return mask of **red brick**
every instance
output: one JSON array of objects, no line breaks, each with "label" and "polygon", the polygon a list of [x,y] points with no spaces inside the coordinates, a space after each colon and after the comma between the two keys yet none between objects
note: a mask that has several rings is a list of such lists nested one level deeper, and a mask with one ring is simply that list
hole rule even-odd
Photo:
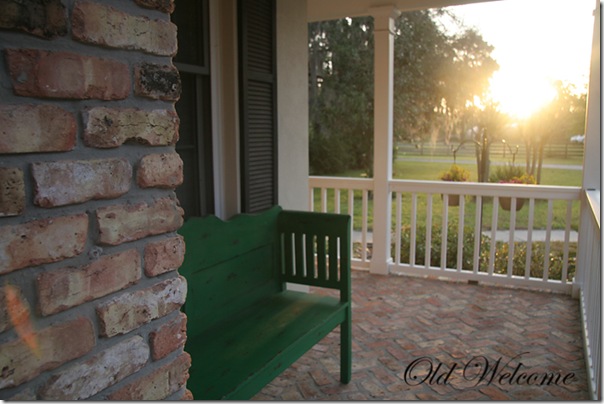
[{"label": "red brick", "polygon": [[186,329],[187,318],[184,313],[180,312],[177,318],[159,329],[150,333],[150,340],[151,352],[153,360],[158,360],[164,358],[170,353],[184,346],[187,338]]},{"label": "red brick", "polygon": [[191,357],[185,352],[178,357],[172,362],[157,369],[150,374],[132,382],[108,396],[108,400],[130,401],[137,400],[162,400],[175,393],[185,385],[189,376],[188,371],[191,364]]},{"label": "red brick", "polygon": [[135,336],[116,344],[95,355],[91,358],[83,362],[76,363],[52,376],[38,392],[41,399],[57,401],[76,400],[86,399],[119,382],[128,376],[138,371],[147,363],[149,356],[149,348],[140,336]]},{"label": "red brick", "polygon": [[[65,7],[60,0],[3,0],[0,4],[2,8],[2,18],[0,18],[0,28],[25,32],[37,36],[50,39],[59,36],[64,36],[67,32],[67,19]],[[34,8],[36,12],[32,12]]]},{"label": "red brick", "polygon": [[89,265],[79,268],[67,268],[41,273],[37,279],[38,298],[40,307],[40,312],[45,315],[53,314],[123,289],[136,283],[141,278],[141,267],[139,253],[135,250],[128,250],[123,252],[102,257]]},{"label": "red brick", "polygon": [[177,101],[181,93],[181,83],[179,73],[176,67],[146,63],[141,65],[136,66],[134,70],[135,84],[134,90],[136,95],[154,99],[159,99],[169,101]]},{"label": "red brick", "polygon": [[114,48],[138,50],[157,55],[166,56],[172,56],[176,54],[177,48],[177,27],[170,21],[154,20],[141,16],[136,16],[125,13],[112,7],[86,1],[78,1],[74,7],[72,14],[72,32],[74,39],[86,43]]},{"label": "red brick", "polygon": [[75,147],[76,137],[76,121],[73,115],[60,107],[49,105],[0,105],[0,153],[25,153],[70,151]]},{"label": "red brick", "polygon": [[100,334],[105,337],[111,337],[129,332],[155,319],[160,318],[179,308],[184,304],[186,295],[186,281],[181,277],[166,280],[157,284],[150,288],[124,293],[104,303],[97,308],[97,315],[99,319],[99,326]]},{"label": "red brick", "polygon": [[174,10],[174,0],[135,0],[135,3],[142,7],[153,9],[167,13],[172,13]]},{"label": "red brick", "polygon": [[84,141],[89,147],[104,148],[115,148],[130,140],[154,146],[163,146],[174,145],[178,140],[178,132],[179,122],[178,117],[174,111],[160,110],[146,111],[134,109],[113,109],[98,107],[90,110],[84,114],[85,122]]},{"label": "red brick", "polygon": [[9,272],[25,267],[55,262],[79,255],[84,250],[88,232],[88,217],[85,213],[80,215],[67,216],[33,221],[23,224],[0,227],[0,274]]},{"label": "red brick", "polygon": [[145,263],[144,266],[146,275],[152,277],[178,269],[182,264],[184,260],[185,249],[185,245],[183,237],[179,235],[178,236],[157,242],[151,243],[145,247],[144,256]]},{"label": "red brick", "polygon": [[92,324],[89,319],[81,317],[80,318],[48,327],[36,333],[35,338],[38,348],[37,353],[28,346],[23,340],[19,339],[0,345],[0,385],[0,389],[17,386],[34,378],[42,372],[56,368],[67,362],[80,357],[91,351],[95,344],[95,338]]},{"label": "red brick", "polygon": [[0,168],[0,217],[13,216],[21,215],[25,209],[25,189],[23,171],[17,168]]},{"label": "red brick", "polygon": [[107,159],[103,160],[63,161],[34,163],[32,167],[35,194],[34,203],[39,206],[47,208],[85,202],[91,200],[116,198],[129,192],[132,176],[132,167],[126,159]]},{"label": "red brick", "polygon": [[126,64],[113,60],[87,56],[66,52],[56,52],[28,49],[6,49],[9,70],[15,94],[23,96],[55,98],[116,100],[128,97],[131,89],[130,72]]},{"label": "red brick", "polygon": [[156,154],[148,155],[142,158],[137,173],[137,182],[140,187],[145,188],[155,187],[173,189],[182,184],[183,180],[183,161],[177,153],[166,153],[162,154]]},{"label": "red brick", "polygon": [[103,208],[98,209],[96,215],[100,233],[99,243],[107,245],[116,245],[154,235],[175,231],[181,227],[183,222],[183,209],[173,200],[169,198],[162,198],[150,204],[145,202],[133,205],[120,205]]}]

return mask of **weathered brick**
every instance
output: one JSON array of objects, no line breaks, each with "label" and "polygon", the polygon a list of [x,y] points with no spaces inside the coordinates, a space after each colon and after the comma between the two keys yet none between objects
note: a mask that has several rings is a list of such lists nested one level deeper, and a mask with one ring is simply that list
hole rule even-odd
[{"label": "weathered brick", "polygon": [[64,36],[67,32],[67,20],[65,7],[60,0],[0,0],[0,8],[2,12],[0,15],[0,28],[25,32],[40,37],[49,39],[58,36]]},{"label": "weathered brick", "polygon": [[183,183],[183,161],[177,153],[164,153],[162,154],[153,154],[143,157],[140,162],[137,172],[137,182],[140,187],[145,188],[153,187],[174,189]]},{"label": "weathered brick", "polygon": [[55,98],[117,100],[126,98],[129,94],[131,89],[130,71],[127,65],[118,61],[65,52],[57,52],[29,49],[6,49],[9,70],[15,94],[23,96]]},{"label": "weathered brick", "polygon": [[37,279],[38,298],[41,314],[47,315],[56,313],[125,288],[136,283],[141,278],[141,267],[139,253],[135,250],[128,250],[123,252],[103,257],[86,266],[79,268],[67,268],[41,273]]},{"label": "weathered brick", "polygon": [[51,105],[0,105],[0,153],[11,153],[58,152],[71,150],[75,147],[76,137],[76,121],[73,115],[67,111],[59,107]]},{"label": "weathered brick", "polygon": [[159,368],[148,375],[130,383],[108,396],[109,400],[129,401],[136,400],[161,400],[176,392],[185,385],[189,375],[188,370],[191,364],[191,357],[185,352],[170,363]]},{"label": "weathered brick", "polygon": [[0,389],[17,386],[36,377],[42,372],[56,368],[67,362],[80,357],[92,350],[96,342],[92,324],[89,319],[81,317],[80,318],[48,327],[34,334],[36,343],[38,347],[37,352],[33,350],[21,339],[16,340],[0,345]]},{"label": "weathered brick", "polygon": [[25,208],[25,189],[23,171],[17,168],[0,168],[0,217],[15,216],[22,214]]},{"label": "weathered brick", "polygon": [[174,10],[174,0],[135,0],[135,3],[142,7],[153,9],[167,13],[172,13]]},{"label": "weathered brick", "polygon": [[140,239],[149,236],[175,231],[181,227],[183,222],[183,209],[173,200],[169,198],[162,198],[150,204],[144,202],[133,205],[124,205],[112,206],[98,209],[96,214],[100,233],[99,243],[108,245],[117,245],[123,243]]},{"label": "weathered brick", "polygon": [[35,194],[34,203],[42,207],[52,207],[85,202],[91,200],[116,198],[129,192],[132,176],[132,167],[126,159],[106,159],[102,160],[65,161],[34,163],[32,167]]},{"label": "weathered brick", "polygon": [[153,360],[158,360],[165,357],[170,353],[179,348],[183,347],[186,341],[186,328],[187,318],[184,313],[180,312],[177,318],[159,329],[150,333],[150,343]]},{"label": "weathered brick", "polygon": [[141,336],[134,336],[103,351],[84,362],[74,364],[52,376],[48,381],[38,392],[41,399],[57,401],[80,400],[90,397],[115,384],[141,369],[149,359],[149,348]]},{"label": "weathered brick", "polygon": [[158,99],[170,101],[177,101],[181,93],[181,83],[178,70],[173,66],[165,66],[154,64],[146,63],[135,67],[134,71],[135,77],[135,85],[134,89],[136,95],[146,97],[153,99]]},{"label": "weathered brick", "polygon": [[132,140],[154,146],[174,145],[178,140],[178,130],[179,122],[178,117],[174,111],[160,110],[146,111],[134,109],[113,109],[98,107],[90,110],[84,114],[85,122],[84,141],[89,146],[99,148],[113,148],[118,147],[128,140]]},{"label": "weathered brick", "polygon": [[127,333],[155,319],[162,317],[179,308],[184,304],[186,295],[186,282],[184,278],[178,277],[166,280],[146,289],[125,293],[114,298],[97,307],[97,313],[99,320],[100,334],[105,337],[112,337],[116,335]]},{"label": "weathered brick", "polygon": [[88,232],[88,217],[85,213],[77,215],[60,217],[33,221],[23,224],[0,227],[0,274],[9,272],[25,267],[54,262],[79,255],[84,250]]},{"label": "weathered brick", "polygon": [[167,239],[149,244],[145,247],[144,256],[144,262],[145,274],[150,277],[157,276],[164,273],[176,270],[181,266],[184,260],[185,250],[185,245],[184,238],[180,235]]},{"label": "weathered brick", "polygon": [[136,16],[125,13],[112,7],[86,1],[78,1],[74,7],[72,14],[72,32],[74,39],[86,43],[115,48],[138,50],[157,55],[166,56],[172,56],[176,54],[177,48],[177,30],[175,25],[168,21],[154,20],[141,16]]}]

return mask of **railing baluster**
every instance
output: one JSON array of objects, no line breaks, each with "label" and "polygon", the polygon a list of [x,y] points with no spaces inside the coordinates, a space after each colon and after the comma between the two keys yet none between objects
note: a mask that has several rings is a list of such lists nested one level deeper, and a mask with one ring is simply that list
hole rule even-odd
[{"label": "railing baluster", "polygon": [[321,187],[321,212],[327,212],[327,188],[323,187],[322,189]]},{"label": "railing baluster", "polygon": [[515,238],[516,213],[517,197],[512,197],[510,212],[509,234],[508,245],[508,255],[507,276],[511,277],[513,273],[513,262],[515,246],[514,242]]},{"label": "railing baluster", "polygon": [[448,227],[448,203],[449,195],[444,193],[443,204],[443,215],[442,219],[441,240],[441,270],[444,270],[446,268],[447,256],[447,249]]},{"label": "railing baluster", "polygon": [[532,242],[534,219],[535,198],[530,198],[529,203],[529,210],[527,230],[526,258],[525,265],[525,279],[529,279],[532,260]]},{"label": "railing baluster", "polygon": [[396,192],[396,210],[395,233],[395,263],[400,265],[401,259],[401,239],[402,233],[401,235],[402,228],[401,230],[402,224],[402,196],[400,192]]},{"label": "railing baluster", "polygon": [[482,235],[482,229],[481,216],[483,204],[482,203],[482,196],[478,195],[476,198],[475,226],[474,235],[474,247],[473,266],[473,270],[474,274],[477,274],[479,270],[479,263]]},{"label": "railing baluster", "polygon": [[564,240],[563,263],[561,279],[563,283],[567,284],[568,270],[569,252],[570,236],[572,216],[572,201],[568,201],[567,204],[566,223]]},{"label": "railing baluster", "polygon": [[412,196],[411,217],[410,216],[411,221],[410,248],[410,265],[415,267],[416,261],[416,237],[417,215],[417,194],[413,192]]},{"label": "railing baluster", "polygon": [[427,194],[426,221],[426,229],[425,252],[425,267],[429,269],[431,261],[432,227],[432,208],[433,194],[429,193]]},{"label": "railing baluster", "polygon": [[551,241],[552,220],[553,208],[553,200],[549,198],[548,203],[547,228],[546,232],[544,260],[543,271],[543,280],[547,282],[549,278],[549,260]]},{"label": "railing baluster", "polygon": [[341,210],[340,207],[340,188],[334,188],[334,201],[335,207],[334,212],[338,214],[339,214]]},{"label": "railing baluster", "polygon": [[465,206],[465,195],[459,195],[459,208],[458,235],[457,258],[457,268],[458,272],[461,272],[463,264],[463,257],[464,235],[464,228]]},{"label": "railing baluster", "polygon": [[363,262],[367,262],[367,241],[368,219],[368,190],[363,190],[362,197],[362,254],[361,252]]},{"label": "railing baluster", "polygon": [[493,200],[492,216],[491,233],[491,237],[490,254],[488,270],[489,275],[493,275],[494,271],[495,258],[496,246],[496,234],[498,226],[498,217],[499,197],[494,197]]}]

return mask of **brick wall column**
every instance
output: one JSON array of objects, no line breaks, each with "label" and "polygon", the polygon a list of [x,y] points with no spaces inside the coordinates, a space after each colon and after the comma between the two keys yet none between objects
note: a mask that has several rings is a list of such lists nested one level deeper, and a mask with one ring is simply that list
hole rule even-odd
[{"label": "brick wall column", "polygon": [[14,400],[135,399],[179,399],[189,397],[186,390],[190,357],[182,350],[186,339],[186,318],[179,310],[186,297],[186,281],[176,273],[183,260],[185,247],[182,238],[175,233],[182,224],[184,215],[173,190],[183,182],[183,163],[173,147],[178,140],[179,119],[173,106],[180,96],[180,79],[172,61],[177,48],[176,27],[170,20],[174,0],[137,0],[120,2],[97,0],[6,0],[2,2],[0,32],[0,399]]}]

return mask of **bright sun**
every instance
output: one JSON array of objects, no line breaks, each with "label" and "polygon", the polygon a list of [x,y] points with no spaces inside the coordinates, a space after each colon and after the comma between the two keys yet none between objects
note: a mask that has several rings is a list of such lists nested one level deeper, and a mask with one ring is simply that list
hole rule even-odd
[{"label": "bright sun", "polygon": [[526,119],[545,105],[555,97],[556,91],[549,80],[541,76],[523,72],[506,72],[498,71],[493,75],[490,85],[490,91],[493,101],[499,103],[499,107],[502,112],[507,113],[518,119]]}]

